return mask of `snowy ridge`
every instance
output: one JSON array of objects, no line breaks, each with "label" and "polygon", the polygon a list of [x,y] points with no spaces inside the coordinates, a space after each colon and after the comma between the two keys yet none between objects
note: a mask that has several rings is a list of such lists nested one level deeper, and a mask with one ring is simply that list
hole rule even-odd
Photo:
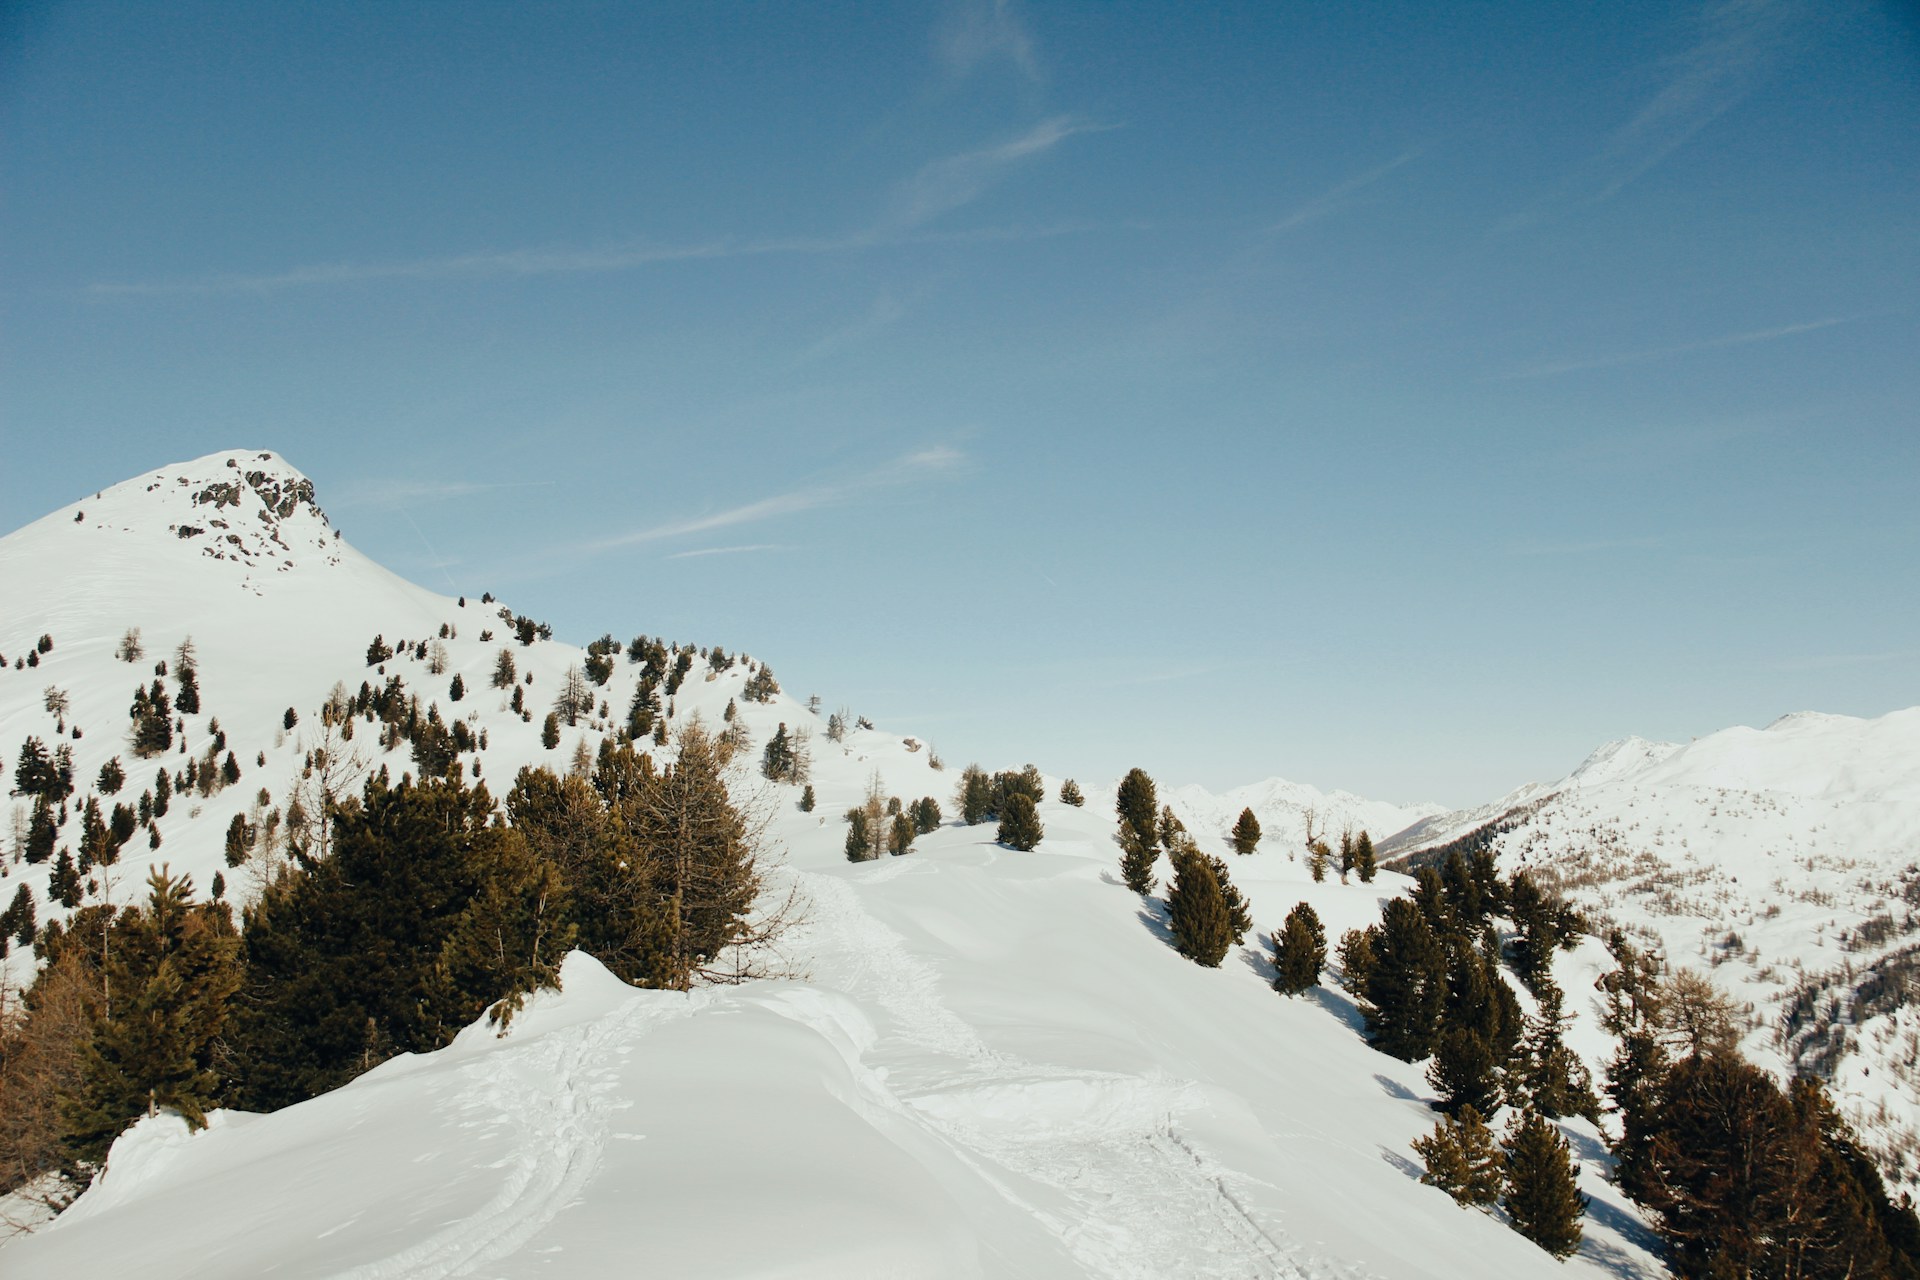
[{"label": "snowy ridge", "polygon": [[[503,1038],[477,1024],[442,1052],[392,1060],[337,1091],[265,1117],[226,1113],[197,1135],[151,1120],[126,1134],[98,1185],[52,1227],[3,1246],[7,1276],[362,1276],[674,1274],[828,1276],[1402,1277],[1659,1274],[1635,1214],[1603,1179],[1604,1152],[1585,1122],[1569,1122],[1585,1191],[1599,1204],[1584,1251],[1563,1268],[1503,1225],[1417,1183],[1407,1144],[1433,1124],[1423,1070],[1370,1051],[1344,994],[1278,998],[1262,942],[1298,901],[1312,901],[1332,936],[1377,918],[1381,898],[1407,883],[1388,872],[1374,885],[1313,884],[1292,847],[1294,818],[1312,807],[1326,828],[1388,829],[1405,810],[1276,782],[1214,798],[1185,789],[1168,796],[1201,841],[1215,848],[1243,805],[1270,827],[1259,852],[1232,862],[1258,927],[1219,971],[1198,969],[1166,946],[1163,908],[1117,884],[1112,789],[1089,788],[1084,809],[1061,805],[1050,773],[1040,849],[1018,854],[993,844],[991,827],[942,826],[903,858],[848,864],[841,818],[874,779],[905,800],[931,794],[951,814],[957,772],[934,769],[922,741],[890,728],[854,729],[839,743],[791,692],[760,705],[741,698],[750,664],[696,665],[673,700],[676,721],[717,722],[731,699],[752,742],[733,785],[736,799],[759,816],[811,910],[789,947],[802,978],[681,994],[627,989],[584,955],[568,959],[562,991],[538,995]],[[100,891],[126,902],[152,862],[191,872],[202,891],[223,870],[235,899],[251,892],[246,872],[225,867],[222,838],[232,815],[287,804],[329,690],[392,678],[487,740],[468,762],[498,795],[523,763],[559,767],[617,727],[638,676],[622,654],[594,709],[547,750],[539,722],[582,649],[549,639],[520,644],[495,605],[440,596],[399,580],[335,537],[298,473],[277,459],[221,454],[151,473],[0,540],[0,586],[19,607],[0,620],[0,748],[10,758],[28,733],[72,748],[80,798],[108,757],[121,757],[135,797],[160,765],[128,751],[128,696],[186,634],[195,639],[204,710],[184,719],[187,752],[203,752],[217,717],[244,771],[235,787],[174,798],[153,851],[136,840]],[[177,527],[206,518],[193,496],[240,473],[242,489],[219,518],[254,512],[248,554],[214,557]],[[779,723],[807,744],[818,808],[800,813],[796,788],[758,780],[750,765]],[[512,652],[531,716],[524,720],[489,680],[502,647]],[[47,917],[47,866],[6,862],[0,895],[28,883]],[[1603,959],[1592,946],[1563,959],[1566,990],[1587,992]],[[351,745],[362,768],[411,768],[366,732]],[[133,664],[113,653],[128,627],[141,627],[147,653]],[[1569,999],[1585,1030],[1568,1041],[1594,1056],[1590,1000]],[[365,651],[375,633],[407,649],[371,669]],[[55,641],[34,667],[13,668],[43,631]],[[64,718],[42,705],[49,684],[71,695]],[[31,958],[14,952],[8,980],[24,980]]]}]

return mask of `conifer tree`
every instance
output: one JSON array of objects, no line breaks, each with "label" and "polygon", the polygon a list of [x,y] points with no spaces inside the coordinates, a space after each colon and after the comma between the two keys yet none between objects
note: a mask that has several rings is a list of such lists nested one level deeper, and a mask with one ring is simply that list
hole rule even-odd
[{"label": "conifer tree", "polygon": [[1367,978],[1362,1010],[1372,1045],[1383,1052],[1412,1063],[1429,1055],[1444,1007],[1446,967],[1445,952],[1419,908],[1407,898],[1394,898],[1385,905],[1379,935],[1372,945],[1373,966]]},{"label": "conifer tree", "polygon": [[515,686],[517,679],[517,667],[512,651],[508,648],[503,647],[498,652],[491,681],[494,688],[503,689]]},{"label": "conifer tree", "polygon": [[105,795],[113,795],[118,793],[125,784],[125,774],[118,757],[114,756],[102,765],[96,780],[96,790]]},{"label": "conifer tree", "polygon": [[872,835],[869,830],[867,815],[863,808],[856,807],[847,812],[848,832],[844,847],[845,854],[849,861],[869,861],[876,856]]},{"label": "conifer tree", "polygon": [[1212,867],[1205,856],[1189,846],[1174,850],[1169,856],[1174,868],[1174,878],[1168,896],[1169,921],[1175,947],[1181,954],[1206,967],[1218,968],[1232,944],[1230,911]]},{"label": "conifer tree", "polygon": [[459,702],[464,698],[466,690],[465,682],[461,673],[455,673],[450,683],[449,692],[449,698],[451,702]]},{"label": "conifer tree", "polygon": [[816,804],[816,797],[813,787],[808,783],[803,789],[799,802],[800,811],[810,813],[814,811]]},{"label": "conifer tree", "polygon": [[1061,802],[1072,807],[1082,807],[1085,802],[1084,794],[1075,780],[1067,779],[1062,783],[1059,793],[1059,798]]},{"label": "conifer tree", "polygon": [[1504,1157],[1483,1117],[1472,1105],[1463,1105],[1456,1114],[1439,1119],[1432,1133],[1411,1143],[1424,1162],[1423,1183],[1438,1187],[1464,1207],[1484,1207],[1498,1202],[1504,1185]]},{"label": "conifer tree", "polygon": [[1311,905],[1303,901],[1290,911],[1284,922],[1282,931],[1273,938],[1277,976],[1273,985],[1275,990],[1287,995],[1299,995],[1317,985],[1327,954],[1327,943],[1324,928]]},{"label": "conifer tree", "polygon": [[997,842],[1017,850],[1030,851],[1040,843],[1044,835],[1044,830],[1032,797],[1022,792],[1016,792],[1008,797],[1002,808],[1001,819],[996,835]]},{"label": "conifer tree", "polygon": [[560,737],[557,712],[549,712],[544,720],[541,737],[542,747],[548,750],[553,750],[559,745]]},{"label": "conifer tree", "polygon": [[1466,1027],[1443,1025],[1435,1037],[1433,1057],[1426,1077],[1441,1096],[1441,1109],[1451,1115],[1469,1107],[1483,1114],[1493,1114],[1499,1107],[1500,1079],[1494,1053],[1487,1040],[1475,1031]]},{"label": "conifer tree", "polygon": [[1315,883],[1323,882],[1333,856],[1332,851],[1324,840],[1316,839],[1308,843],[1308,865],[1311,877]]},{"label": "conifer tree", "polygon": [[991,780],[977,764],[969,764],[962,772],[958,785],[958,804],[963,822],[967,825],[978,825],[994,815],[994,809]]},{"label": "conifer tree", "polygon": [[1231,842],[1237,854],[1248,855],[1254,853],[1261,838],[1261,827],[1250,807],[1243,809],[1232,831]]},{"label": "conifer tree", "polygon": [[1155,784],[1143,769],[1133,768],[1124,778],[1117,789],[1116,810],[1121,826],[1132,830],[1138,838],[1138,843],[1148,849],[1157,852],[1159,838],[1157,825],[1159,810]]},{"label": "conifer tree", "polygon": [[73,909],[79,905],[82,893],[82,884],[70,850],[65,846],[61,846],[48,882],[49,896],[68,909]]},{"label": "conifer tree", "polygon": [[888,852],[896,857],[910,852],[914,840],[918,833],[912,819],[905,812],[894,814],[891,820],[888,833]]},{"label": "conifer tree", "polygon": [[1375,851],[1369,833],[1363,829],[1355,838],[1354,857],[1354,867],[1363,883],[1372,883],[1377,870],[1377,863]]},{"label": "conifer tree", "polygon": [[68,1113],[69,1144],[82,1161],[99,1162],[116,1133],[129,1121],[156,1107],[171,1107],[196,1128],[204,1124],[205,1112],[220,1102],[221,1079],[216,1056],[226,1028],[231,1000],[241,984],[240,942],[224,904],[194,905],[190,879],[171,876],[164,866],[151,872],[146,909],[127,913],[112,925],[104,978],[112,999],[104,1004]]},{"label": "conifer tree", "polygon": [[915,802],[909,811],[918,834],[928,834],[938,829],[942,820],[942,814],[938,803],[932,796],[927,796]]},{"label": "conifer tree", "polygon": [[1577,1187],[1568,1144],[1553,1125],[1532,1110],[1522,1111],[1503,1146],[1506,1165],[1506,1189],[1503,1203],[1514,1229],[1556,1258],[1566,1258],[1578,1249],[1583,1235],[1581,1222],[1587,1202]]}]

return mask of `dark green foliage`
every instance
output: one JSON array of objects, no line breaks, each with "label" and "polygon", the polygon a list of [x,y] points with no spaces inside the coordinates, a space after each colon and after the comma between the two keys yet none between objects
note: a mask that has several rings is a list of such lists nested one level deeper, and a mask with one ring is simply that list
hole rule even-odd
[{"label": "dark green foliage", "polygon": [[[1124,777],[1117,790],[1116,811],[1121,827],[1132,831],[1137,838],[1134,844],[1157,855],[1159,844],[1157,821],[1159,810],[1155,783],[1143,769],[1134,768]],[[1123,832],[1122,847],[1128,845]]]},{"label": "dark green foliage", "polygon": [[604,687],[610,679],[615,667],[615,658],[609,653],[596,653],[589,650],[583,665],[585,678],[595,687]]},{"label": "dark green foliage", "polygon": [[1355,838],[1353,857],[1354,869],[1363,883],[1370,883],[1374,880],[1377,869],[1377,858],[1369,833],[1362,829]]},{"label": "dark green foliage", "polygon": [[1373,967],[1367,978],[1361,1006],[1371,1043],[1381,1051],[1405,1061],[1417,1061],[1430,1054],[1444,1007],[1446,979],[1446,952],[1419,908],[1409,899],[1395,898],[1386,903],[1378,937],[1372,940]]},{"label": "dark green foliage", "polygon": [[1440,1108],[1452,1115],[1467,1107],[1491,1115],[1500,1105],[1500,1078],[1494,1052],[1486,1039],[1474,1030],[1444,1024],[1435,1037],[1433,1057],[1426,1077],[1441,1096]]},{"label": "dark green foliage", "polygon": [[[332,1088],[394,1053],[435,1050],[505,992],[497,981],[477,990],[451,983],[439,967],[451,939],[474,935],[488,877],[516,865],[524,842],[517,830],[489,824],[494,804],[484,787],[469,789],[457,779],[389,785],[383,772],[370,779],[360,800],[347,799],[336,808],[331,856],[290,871],[248,913],[245,937],[248,978],[237,1029],[246,1105],[259,1110],[280,1107]],[[540,963],[536,950],[515,937],[502,953],[516,964]]]},{"label": "dark green foliage", "polygon": [[943,816],[938,801],[929,795],[913,803],[909,810],[909,815],[913,820],[917,834],[927,834],[939,828]]},{"label": "dark green foliage", "polygon": [[1379,925],[1372,925],[1362,929],[1349,930],[1343,934],[1336,952],[1341,968],[1340,984],[1357,997],[1363,998],[1375,967],[1374,948],[1381,935]]},{"label": "dark green foliage", "polygon": [[804,782],[803,757],[789,736],[786,724],[782,721],[763,749],[762,776],[773,781],[795,783]]},{"label": "dark green foliage", "polygon": [[52,857],[57,839],[57,832],[53,809],[45,795],[38,795],[35,800],[29,819],[27,839],[24,851],[24,860],[30,864],[42,863]]},{"label": "dark green foliage", "polygon": [[1281,932],[1272,937],[1277,976],[1273,985],[1275,990],[1287,995],[1298,995],[1316,986],[1327,956],[1327,941],[1323,926],[1310,904],[1301,901],[1286,917]]},{"label": "dark green foliage", "polygon": [[813,787],[809,784],[804,787],[799,802],[799,807],[802,812],[813,812],[816,805],[816,799]]},{"label": "dark green foliage", "polygon": [[178,688],[174,703],[176,710],[183,715],[199,714],[201,707],[201,699],[197,679],[197,668],[188,661],[183,661],[176,665],[176,674]]},{"label": "dark green foliage", "polygon": [[231,820],[225,837],[224,854],[227,867],[237,867],[245,863],[251,855],[258,832],[243,814],[235,814]]},{"label": "dark green foliage", "polygon": [[1017,850],[1030,851],[1040,843],[1044,835],[1044,828],[1039,818],[1033,798],[1024,791],[1016,791],[1008,795],[1001,808],[1000,821],[996,836],[997,842]]},{"label": "dark green foliage", "polygon": [[503,648],[498,651],[491,681],[493,687],[503,689],[513,686],[517,680],[517,669],[514,657],[510,649]]},{"label": "dark green foliage", "polygon": [[764,704],[770,702],[780,691],[780,686],[774,678],[770,666],[762,663],[747,680],[740,696],[751,702]]},{"label": "dark green foliage", "polygon": [[1244,808],[1233,829],[1231,836],[1231,843],[1236,853],[1243,855],[1253,854],[1258,846],[1262,833],[1259,822],[1250,808]]},{"label": "dark green foliage", "polygon": [[1482,1115],[1472,1105],[1463,1105],[1455,1115],[1441,1118],[1430,1135],[1413,1140],[1412,1147],[1425,1163],[1421,1182],[1440,1188],[1464,1207],[1481,1207],[1496,1204],[1504,1187],[1505,1159]]},{"label": "dark green foliage", "polygon": [[848,811],[846,816],[849,827],[844,847],[846,857],[851,861],[866,861],[877,857],[877,851],[864,808],[855,808]]},{"label": "dark green foliage", "polygon": [[161,681],[156,679],[149,688],[137,688],[129,712],[131,720],[131,745],[137,755],[150,758],[171,748],[173,737],[171,706]]},{"label": "dark green foliage", "polygon": [[449,690],[449,698],[451,702],[459,702],[465,697],[466,687],[462,674],[456,673],[451,680]]},{"label": "dark green foliage", "polygon": [[962,772],[958,785],[958,804],[963,822],[967,825],[977,825],[988,820],[994,813],[993,787],[989,778],[978,765],[969,764]]},{"label": "dark green foliage", "polygon": [[20,795],[41,795],[51,788],[53,775],[51,758],[43,742],[37,736],[29,736],[21,746],[14,772],[13,793]]},{"label": "dark green foliage", "polygon": [[1154,871],[1158,857],[1157,842],[1144,842],[1135,829],[1123,823],[1119,831],[1119,838],[1122,844],[1121,867],[1122,878],[1127,887],[1136,893],[1145,894],[1152,892],[1155,881]]},{"label": "dark green foliage", "polygon": [[169,810],[173,789],[169,773],[163,766],[158,772],[153,792],[152,814],[156,818],[165,816]]},{"label": "dark green foliage", "polygon": [[224,785],[231,785],[238,782],[241,776],[241,771],[234,753],[229,750],[221,767],[221,777]]},{"label": "dark green foliage", "polygon": [[1315,839],[1307,844],[1309,873],[1315,883],[1323,882],[1334,854],[1324,840]]},{"label": "dark green foliage", "polygon": [[1533,1111],[1524,1111],[1504,1144],[1507,1186],[1503,1202],[1513,1228],[1556,1258],[1566,1258],[1578,1249],[1583,1233],[1581,1222],[1588,1201],[1577,1189],[1568,1143],[1551,1123]]},{"label": "dark green foliage", "polygon": [[28,946],[33,942],[37,928],[36,910],[33,895],[29,886],[23,883],[18,886],[11,902],[5,913],[0,915],[0,934],[5,934],[20,946]]},{"label": "dark green foliage", "polygon": [[1683,1058],[1667,1072],[1649,1116],[1654,1131],[1642,1135],[1644,1166],[1630,1191],[1652,1213],[1675,1272],[1682,1277],[1759,1276],[1913,1276],[1920,1230],[1908,1205],[1895,1205],[1816,1085],[1805,1082],[1784,1096],[1768,1075],[1728,1052]]},{"label": "dark green foliage", "polygon": [[1516,1066],[1518,1090],[1528,1099],[1531,1108],[1549,1117],[1581,1115],[1598,1121],[1599,1107],[1585,1066],[1563,1043],[1562,1029],[1570,1019],[1562,1014],[1558,989],[1542,988],[1540,1013],[1528,1021]]},{"label": "dark green foliage", "polygon": [[116,795],[125,784],[125,774],[117,756],[109,759],[101,768],[96,779],[96,788],[102,795]]},{"label": "dark green foliage", "polygon": [[299,721],[299,717],[295,708],[289,706],[283,714],[283,728],[289,731],[296,727]]},{"label": "dark green foliage", "polygon": [[218,1060],[233,996],[241,984],[240,941],[224,904],[193,904],[190,879],[170,877],[164,868],[151,872],[145,909],[124,911],[111,927],[103,985],[112,998],[102,1001],[78,1085],[69,1100],[66,1117],[68,1146],[80,1161],[97,1165],[122,1127],[155,1107],[171,1107],[198,1128],[207,1111],[221,1102],[222,1083]]},{"label": "dark green foliage", "polygon": [[71,852],[67,847],[61,846],[49,877],[48,890],[50,897],[69,909],[79,906],[82,894],[82,883]]},{"label": "dark green foliage", "polygon": [[888,852],[896,857],[910,852],[912,844],[918,833],[912,818],[903,812],[892,816],[889,826],[887,844]]},{"label": "dark green foliage", "polygon": [[1085,799],[1084,794],[1075,780],[1067,778],[1060,787],[1059,798],[1062,803],[1072,807],[1084,807]]},{"label": "dark green foliage", "polygon": [[393,649],[384,641],[383,636],[377,634],[369,645],[365,655],[367,667],[375,667],[393,658]]},{"label": "dark green foliage", "polygon": [[1168,896],[1169,921],[1175,948],[1183,955],[1206,967],[1219,967],[1232,943],[1232,925],[1228,906],[1210,861],[1188,845],[1170,853],[1175,875]]},{"label": "dark green foliage", "polygon": [[553,750],[559,745],[560,737],[557,713],[549,712],[545,718],[542,729],[541,740],[543,748]]}]

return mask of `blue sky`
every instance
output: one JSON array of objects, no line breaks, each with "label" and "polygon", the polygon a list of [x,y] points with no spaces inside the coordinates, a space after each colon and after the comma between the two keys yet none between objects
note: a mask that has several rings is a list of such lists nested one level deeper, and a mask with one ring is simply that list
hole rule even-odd
[{"label": "blue sky", "polygon": [[1567,769],[1603,738],[1690,736],[1803,708],[1876,715],[1920,699],[1920,29],[1911,6],[1750,0],[1711,4],[948,4],[8,5],[0,36],[0,528],[150,466],[228,447],[275,448],[309,473],[348,539],[395,570],[441,590],[494,591],[577,641],[644,631],[763,656],[787,685],[932,739],[948,758],[1109,777],[1139,762],[1167,781],[1227,786],[1275,774],[1391,799],[1468,803]]}]

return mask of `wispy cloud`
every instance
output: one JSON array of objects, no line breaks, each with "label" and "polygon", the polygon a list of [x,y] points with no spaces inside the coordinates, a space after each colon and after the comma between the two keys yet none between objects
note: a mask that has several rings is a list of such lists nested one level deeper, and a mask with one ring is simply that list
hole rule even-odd
[{"label": "wispy cloud", "polygon": [[465,497],[502,489],[548,486],[555,481],[478,482],[470,481],[401,481],[379,480],[354,483],[343,490],[343,497],[328,504],[336,509],[373,508],[393,510]]},{"label": "wispy cloud", "polygon": [[1005,142],[933,160],[895,188],[891,202],[878,227],[884,231],[896,231],[919,227],[978,199],[1022,161],[1044,154],[1075,135],[1113,127],[1093,124],[1062,115],[1045,120],[1018,137]]},{"label": "wispy cloud", "polygon": [[1307,201],[1269,228],[1272,233],[1288,232],[1320,220],[1347,206],[1354,195],[1384,178],[1414,158],[1416,153],[1407,152],[1390,161],[1339,183]]},{"label": "wispy cloud", "polygon": [[965,78],[986,65],[1005,63],[1030,82],[1037,83],[1042,79],[1034,40],[1011,0],[965,0],[951,8],[936,37],[939,59],[956,78]]},{"label": "wispy cloud", "polygon": [[863,315],[830,331],[811,343],[794,358],[794,365],[804,365],[830,356],[858,345],[898,323],[906,315],[906,308],[891,290],[882,290]]},{"label": "wispy cloud", "polygon": [[1534,223],[1555,208],[1605,202],[1662,162],[1751,93],[1787,48],[1802,14],[1802,0],[1714,0],[1696,14],[1690,43],[1661,64],[1659,85],[1629,120],[1613,130],[1599,148],[1546,195],[1508,220],[1502,230]]},{"label": "wispy cloud", "polygon": [[963,452],[947,446],[936,446],[909,454],[876,468],[835,481],[822,482],[705,515],[683,518],[587,543],[575,550],[586,552],[603,552],[752,524],[817,509],[847,505],[863,497],[956,469],[966,461]]},{"label": "wispy cloud", "polygon": [[1817,331],[1861,320],[1863,316],[1842,316],[1732,334],[1704,340],[1661,347],[1540,363],[1500,375],[1501,380],[1524,380],[1546,378],[1582,371],[1658,361],[1688,354],[1739,347]]},{"label": "wispy cloud", "polygon": [[[725,238],[679,246],[638,243],[594,249],[520,249],[393,261],[311,264],[265,273],[220,273],[196,277],[140,281],[101,281],[86,287],[93,297],[265,294],[282,290],[399,281],[446,282],[618,273],[677,263],[769,256],[840,255],[893,247],[1005,243],[1048,239],[1105,229],[1107,224],[1080,222],[932,230],[915,225],[981,195],[1017,156],[1007,155],[997,165],[983,159],[972,165],[972,189],[964,192],[950,173],[946,208],[934,209],[931,188],[922,186],[928,171],[967,158],[957,157],[935,163],[896,189],[895,210],[877,226],[836,236],[807,237]],[[1030,143],[1027,155],[1092,126],[1075,126],[1050,141]],[[922,210],[918,220],[900,221],[897,213],[902,204]],[[976,155],[1007,150],[1019,142]]]},{"label": "wispy cloud", "polygon": [[670,560],[787,550],[783,544],[762,543],[742,545],[702,548],[678,552],[664,557]]}]

